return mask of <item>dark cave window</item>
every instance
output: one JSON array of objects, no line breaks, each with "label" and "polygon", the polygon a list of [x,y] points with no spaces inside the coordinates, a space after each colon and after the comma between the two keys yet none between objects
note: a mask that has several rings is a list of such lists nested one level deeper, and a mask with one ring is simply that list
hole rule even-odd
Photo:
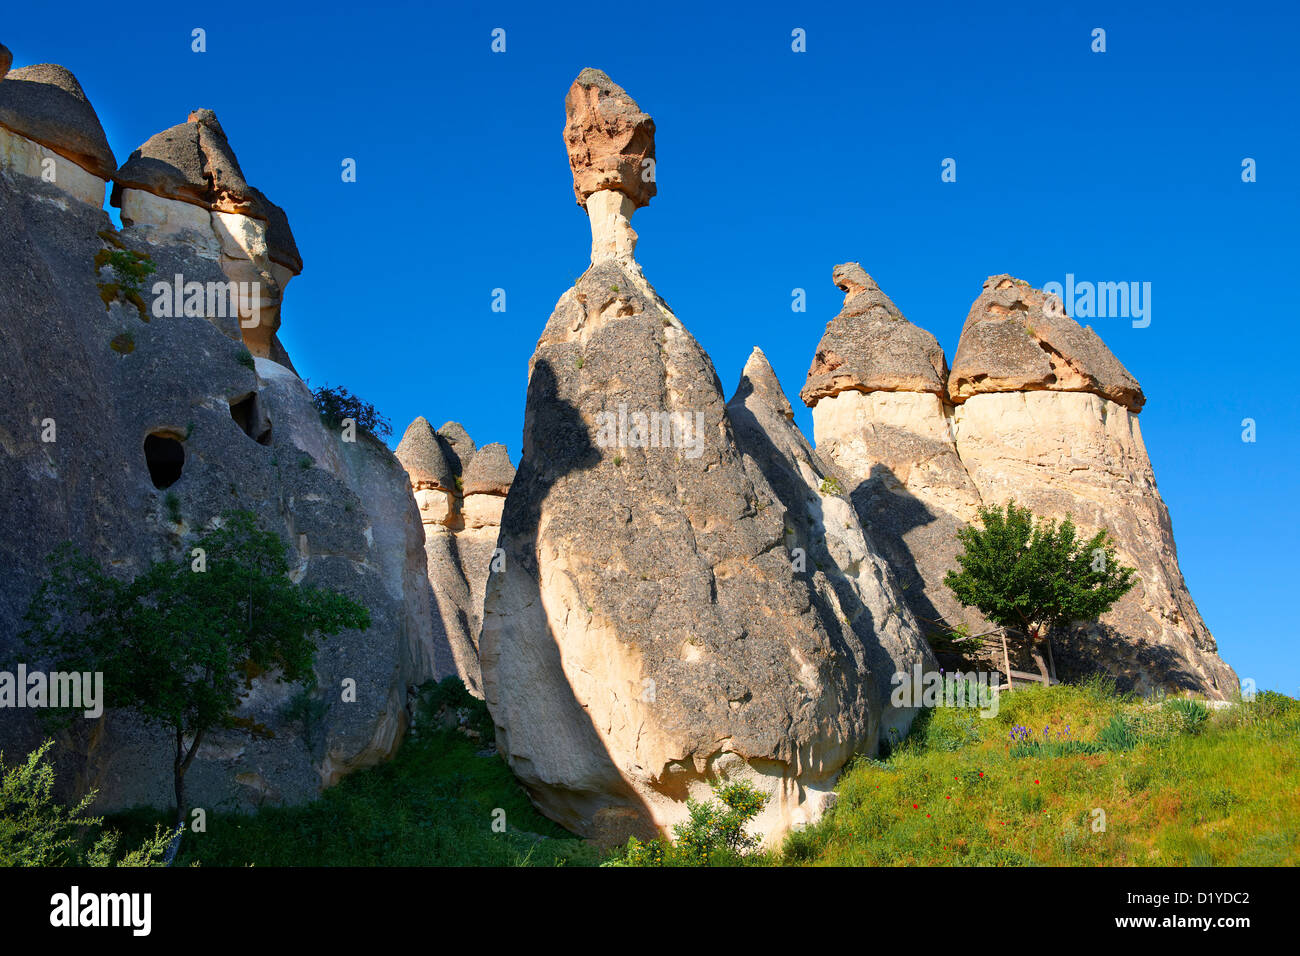
[{"label": "dark cave window", "polygon": [[166,488],[175,483],[181,476],[185,458],[184,448],[180,440],[170,435],[154,433],[147,436],[144,443],[144,452],[151,480],[155,487],[161,489]]},{"label": "dark cave window", "polygon": [[252,392],[242,398],[230,403],[230,411],[232,418],[245,434],[264,446],[271,444],[271,426],[259,408],[257,392]]}]

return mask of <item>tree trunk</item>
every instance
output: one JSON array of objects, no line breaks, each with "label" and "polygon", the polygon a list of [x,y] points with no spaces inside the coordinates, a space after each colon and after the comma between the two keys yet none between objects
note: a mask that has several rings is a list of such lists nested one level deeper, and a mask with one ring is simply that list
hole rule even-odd
[{"label": "tree trunk", "polygon": [[1047,659],[1050,675],[1053,682],[1058,682],[1057,674],[1055,669],[1050,632],[1044,637],[1047,653]]},{"label": "tree trunk", "polygon": [[1028,633],[1029,639],[1029,648],[1031,656],[1043,680],[1044,685],[1049,684],[1050,680],[1047,668],[1041,653],[1038,647],[1038,634],[1037,629],[1030,629]]}]

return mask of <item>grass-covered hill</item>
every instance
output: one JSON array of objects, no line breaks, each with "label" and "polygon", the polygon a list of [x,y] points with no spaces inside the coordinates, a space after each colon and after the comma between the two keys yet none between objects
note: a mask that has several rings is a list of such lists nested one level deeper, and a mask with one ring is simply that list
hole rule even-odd
[{"label": "grass-covered hill", "polygon": [[[1294,865],[1300,862],[1300,702],[1269,691],[1219,711],[1185,699],[1153,702],[1118,695],[1105,683],[1080,685],[1024,689],[1002,696],[997,716],[983,718],[974,710],[940,707],[921,716],[911,735],[883,759],[859,759],[842,777],[837,804],[818,825],[792,834],[780,849],[739,858],[722,850],[712,862],[757,865],[1103,865]],[[621,861],[621,854],[599,851],[540,816],[491,746],[491,725],[484,708],[453,681],[427,689],[417,730],[392,762],[348,777],[310,806],[265,809],[253,816],[212,814],[205,833],[188,834],[179,862],[209,866],[272,865],[588,865]],[[128,845],[166,816],[149,811],[117,816],[107,824],[125,830]]]}]

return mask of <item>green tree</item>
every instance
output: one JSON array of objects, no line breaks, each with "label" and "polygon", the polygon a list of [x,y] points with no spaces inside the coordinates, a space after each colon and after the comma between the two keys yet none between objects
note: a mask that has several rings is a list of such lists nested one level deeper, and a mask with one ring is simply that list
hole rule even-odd
[{"label": "green tree", "polygon": [[119,835],[112,831],[101,833],[92,847],[82,853],[79,835],[83,829],[100,825],[103,819],[84,815],[96,795],[93,790],[69,809],[53,799],[55,776],[47,755],[54,742],[48,739],[23,762],[12,766],[5,766],[4,755],[0,751],[0,867],[74,865],[101,866],[159,866],[170,836],[159,827],[140,847],[114,861]]},{"label": "green tree", "polygon": [[281,681],[294,682],[312,676],[317,635],[334,634],[345,628],[365,629],[371,624],[368,609],[333,591],[296,585],[289,579],[285,545],[277,534],[260,528],[252,512],[230,512],[181,559],[157,561],[131,581],[118,581],[70,544],[59,547],[51,557],[51,570],[37,591],[26,614],[28,651],[58,670],[103,672],[106,699],[111,706],[132,709],[167,730],[174,740],[174,785],[178,828],[184,824],[184,778],[209,729],[238,726],[232,713],[248,690],[251,675],[268,671]]},{"label": "green tree", "polygon": [[950,569],[943,580],[963,606],[976,608],[998,627],[1017,631],[1026,637],[1041,674],[1048,675],[1036,646],[1043,639],[1051,659],[1050,631],[1054,628],[1097,619],[1134,586],[1134,569],[1119,564],[1108,532],[1104,528],[1085,542],[1069,516],[1060,522],[1035,517],[1030,510],[1010,501],[1003,507],[982,507],[978,514],[982,528],[966,526],[957,533],[964,550],[956,558],[960,569]]}]

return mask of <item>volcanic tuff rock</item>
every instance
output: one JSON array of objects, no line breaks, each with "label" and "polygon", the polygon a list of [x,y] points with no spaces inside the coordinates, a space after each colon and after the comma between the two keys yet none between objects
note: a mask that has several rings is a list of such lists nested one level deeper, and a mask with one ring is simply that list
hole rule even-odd
[{"label": "volcanic tuff rock", "polygon": [[958,405],[974,394],[1045,389],[1095,393],[1136,413],[1146,401],[1139,385],[1091,328],[1081,326],[1066,314],[1060,300],[1006,274],[987,279],[966,320],[948,381],[949,400]]},{"label": "volcanic tuff rock", "polygon": [[94,109],[74,76],[63,67],[52,64],[40,64],[9,71],[0,82],[0,165],[12,172],[57,185],[63,194],[97,208],[103,205],[107,181],[113,174],[116,162]]},{"label": "volcanic tuff rock", "polygon": [[[45,557],[56,544],[70,539],[122,577],[137,574],[155,559],[181,557],[200,533],[227,510],[249,509],[287,542],[293,579],[342,591],[370,608],[373,624],[365,632],[346,632],[323,641],[317,663],[319,720],[308,726],[285,712],[297,688],[259,676],[236,715],[271,730],[267,739],[222,729],[206,740],[186,778],[196,805],[250,807],[269,799],[295,802],[312,798],[344,773],[392,755],[407,723],[407,691],[432,675],[430,604],[419,517],[405,472],[384,445],[363,435],[351,443],[323,424],[305,384],[283,363],[243,360],[239,316],[215,314],[163,318],[101,295],[96,259],[115,247],[150,256],[161,274],[201,283],[224,281],[221,260],[174,236],[132,227],[117,233],[102,208],[63,201],[63,186],[20,175],[7,165],[0,174],[0,316],[4,316],[7,348],[0,353],[0,564],[7,576],[0,597],[0,659],[15,650],[24,610],[46,568]],[[101,809],[171,801],[170,742],[127,712],[110,710],[100,723],[80,722],[58,757],[82,787],[96,786]],[[40,738],[41,728],[17,716],[0,721],[0,750],[25,751]],[[342,680],[356,680],[356,703],[339,699]],[[49,422],[57,429],[55,442],[41,440]]]},{"label": "volcanic tuff rock", "polygon": [[[1079,327],[1043,293],[1010,276],[991,276],[970,312],[949,378],[937,392],[925,370],[943,368],[932,338],[901,320],[865,274],[852,265],[836,269],[836,283],[848,293],[845,309],[829,324],[802,395],[812,407],[818,448],[850,481],[855,506],[869,535],[882,546],[922,627],[989,629],[978,614],[957,604],[942,580],[960,548],[954,534],[984,504],[1001,504],[1012,498],[1049,518],[1071,514],[1085,532],[1106,526],[1115,537],[1120,559],[1138,569],[1139,584],[1094,626],[1054,637],[1059,677],[1079,676],[1099,670],[1111,673],[1125,688],[1187,690],[1219,698],[1229,695],[1236,677],[1220,659],[1179,572],[1167,509],[1158,494],[1135,414],[1145,400],[1139,385],[1091,330]],[[884,355],[894,367],[918,369],[909,389],[886,391],[894,379],[865,370]],[[834,354],[849,371],[841,384],[828,379],[827,356]],[[866,309],[850,303],[871,296]]]},{"label": "volcanic tuff rock", "polygon": [[515,472],[504,445],[490,444],[479,450],[461,425],[450,421],[436,432],[425,418],[419,417],[409,425],[395,453],[408,474],[424,527],[427,570],[437,606],[433,639],[437,678],[457,674],[474,696],[483,696],[478,649],[486,584],[497,543],[503,505]]},{"label": "volcanic tuff rock", "polygon": [[[653,172],[655,126],[652,118],[641,110],[633,99],[599,69],[587,68],[581,71],[565,97],[566,119],[564,134],[578,204],[587,209],[588,196],[603,190],[616,190],[626,195],[636,208],[644,207],[657,192]],[[652,161],[648,171],[644,164],[646,160]]]},{"label": "volcanic tuff rock", "polygon": [[958,455],[945,401],[947,363],[935,337],[907,321],[895,305],[855,262],[835,267],[832,279],[846,294],[842,311],[830,321],[816,351],[801,397],[812,408],[816,443],[820,455],[841,474],[864,528],[890,562],[908,605],[925,633],[965,624],[974,634],[986,629],[980,614],[961,607],[942,582],[958,551],[956,531],[974,517],[981,500]]},{"label": "volcanic tuff rock", "polygon": [[854,661],[862,679],[874,679],[882,709],[881,731],[905,735],[916,712],[914,708],[895,708],[890,701],[896,673],[910,674],[915,666],[930,671],[938,667],[889,567],[865,533],[837,473],[821,459],[792,421],[793,411],[764,353],[756,347],[744,368],[740,382],[728,406],[738,445],[753,459],[786,510],[785,544],[805,572],[822,620],[842,642],[844,629],[851,629],[854,640],[844,642],[846,658],[851,658],[860,646],[866,654]]},{"label": "volcanic tuff rock", "polygon": [[1218,657],[1215,643],[1188,592],[1178,564],[1168,510],[1160,496],[1138,422],[1143,390],[1095,334],[1048,304],[1045,294],[1007,276],[990,277],[972,309],[958,347],[950,388],[965,399],[956,412],[957,447],[966,470],[987,504],[1013,499],[1040,514],[1058,518],[1070,514],[1085,531],[1106,527],[1115,538],[1119,559],[1137,570],[1137,586],[1095,625],[1056,640],[1058,670],[1071,677],[1102,668],[1141,693],[1160,687],[1227,698],[1236,687],[1235,673]]},{"label": "volcanic tuff rock", "polygon": [[[611,841],[669,826],[686,817],[686,798],[704,796],[717,776],[750,779],[771,798],[754,828],[774,841],[790,826],[818,816],[840,769],[855,751],[875,752],[881,704],[861,636],[852,628],[823,618],[831,589],[814,590],[808,571],[796,571],[785,541],[786,507],[756,461],[741,448],[710,359],[626,255],[595,255],[593,264],[559,300],[530,362],[522,457],[503,512],[500,543],[505,559],[489,581],[480,646],[485,696],[495,722],[499,747],[542,811],[578,832]],[[599,92],[603,75],[585,71],[568,100],[569,130],[579,127],[591,104],[579,95],[588,79]],[[583,197],[585,168],[574,162],[575,189]]]},{"label": "volcanic tuff rock", "polygon": [[122,222],[147,241],[165,245],[181,243],[191,246],[198,255],[218,261],[228,281],[242,284],[237,303],[244,343],[255,356],[268,357],[284,365],[287,356],[276,335],[285,286],[304,267],[285,213],[248,183],[221,125],[212,110],[201,109],[190,113],[187,122],[155,134],[130,156],[117,173],[110,202],[122,210]]},{"label": "volcanic tuff rock", "polygon": [[828,325],[815,354],[801,396],[806,404],[814,407],[819,400],[850,389],[865,393],[888,391],[943,394],[947,372],[946,358],[934,336],[906,321],[901,312],[857,263],[845,263],[834,268],[833,281],[846,294],[842,310]]}]

